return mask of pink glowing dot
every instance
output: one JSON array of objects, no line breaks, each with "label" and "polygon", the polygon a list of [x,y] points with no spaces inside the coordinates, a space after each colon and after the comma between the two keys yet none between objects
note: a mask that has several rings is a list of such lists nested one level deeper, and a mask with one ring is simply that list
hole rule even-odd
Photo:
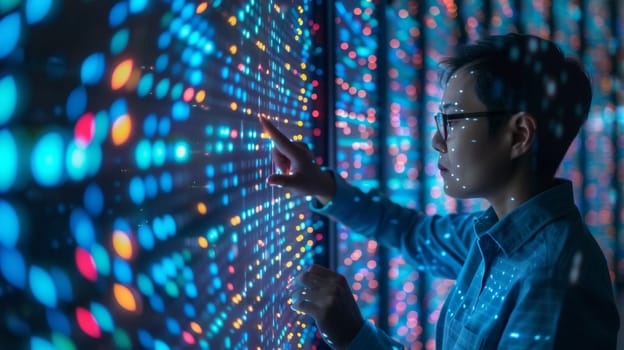
[{"label": "pink glowing dot", "polygon": [[195,93],[193,88],[191,87],[190,87],[186,89],[183,94],[183,100],[186,102],[190,102],[193,98]]},{"label": "pink glowing dot", "polygon": [[97,272],[94,259],[89,252],[81,248],[77,248],[75,255],[76,264],[79,271],[85,278],[91,281],[95,281],[97,278]]},{"label": "pink glowing dot", "polygon": [[97,321],[91,313],[91,312],[84,308],[78,307],[76,310],[76,318],[79,326],[83,332],[90,336],[94,338],[99,338],[101,335],[101,331]]},{"label": "pink glowing dot", "polygon": [[81,146],[86,146],[90,144],[93,139],[95,132],[95,124],[94,117],[92,113],[86,113],[78,120],[74,128],[74,136],[77,143]]},{"label": "pink glowing dot", "polygon": [[183,331],[182,334],[183,339],[186,343],[191,344],[195,344],[195,340],[193,336],[189,333],[185,331]]}]

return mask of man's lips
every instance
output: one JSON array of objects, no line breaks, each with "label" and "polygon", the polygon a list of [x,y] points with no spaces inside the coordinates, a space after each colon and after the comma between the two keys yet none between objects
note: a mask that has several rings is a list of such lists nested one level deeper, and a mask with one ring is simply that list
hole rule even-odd
[{"label": "man's lips", "polygon": [[441,172],[447,172],[449,171],[448,168],[445,167],[440,164],[438,164],[438,167]]}]

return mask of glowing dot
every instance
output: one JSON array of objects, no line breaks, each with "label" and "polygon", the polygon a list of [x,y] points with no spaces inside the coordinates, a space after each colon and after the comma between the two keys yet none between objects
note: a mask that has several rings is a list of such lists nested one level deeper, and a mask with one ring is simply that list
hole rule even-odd
[{"label": "glowing dot", "polygon": [[197,103],[200,103],[204,101],[206,96],[206,92],[203,90],[201,90],[196,94],[195,99]]},{"label": "glowing dot", "polygon": [[5,124],[13,115],[16,109],[17,103],[17,88],[15,80],[12,76],[7,76],[0,79],[0,96],[3,96],[3,101],[0,105],[0,125]]},{"label": "glowing dot", "polygon": [[102,77],[104,73],[106,67],[105,58],[104,54],[100,53],[94,53],[87,57],[83,62],[81,68],[81,81],[86,85],[94,85],[98,83]]},{"label": "glowing dot", "polygon": [[29,285],[34,297],[43,304],[51,308],[56,307],[57,301],[56,289],[52,279],[48,273],[43,269],[34,265],[30,268],[29,275]]},{"label": "glowing dot", "polygon": [[75,258],[77,267],[79,272],[87,279],[94,282],[97,278],[97,272],[95,262],[91,254],[87,251],[81,248],[77,248],[75,254]]},{"label": "glowing dot", "polygon": [[49,342],[48,341],[38,337],[32,337],[30,341],[30,349],[33,350],[54,350],[58,348]]},{"label": "glowing dot", "polygon": [[4,57],[11,53],[15,48],[19,40],[21,27],[20,14],[18,13],[13,13],[0,20],[0,33],[2,33],[2,40],[0,40],[0,58]]},{"label": "glowing dot", "polygon": [[128,139],[131,133],[132,127],[132,122],[130,117],[126,114],[121,116],[114,121],[112,125],[111,135],[112,139],[114,145],[118,146],[124,144]]},{"label": "glowing dot", "polygon": [[24,260],[22,256],[18,251],[11,249],[4,249],[0,246],[0,270],[5,279],[10,283],[16,287],[23,289],[25,286],[25,275],[26,277],[25,269],[25,265]]},{"label": "glowing dot", "polygon": [[101,331],[98,322],[90,311],[86,309],[81,307],[77,307],[76,312],[76,318],[79,326],[82,331],[86,334],[94,338],[99,338],[101,335]]},{"label": "glowing dot", "polygon": [[125,232],[116,229],[113,233],[113,246],[116,253],[122,258],[127,260],[132,258],[133,253],[132,242],[129,237]]},{"label": "glowing dot", "polygon": [[205,203],[201,202],[200,201],[197,205],[197,211],[201,214],[203,215],[207,213],[207,207]]},{"label": "glowing dot", "polygon": [[2,228],[0,231],[0,244],[1,244],[8,248],[14,248],[16,244],[19,237],[19,222],[17,214],[12,206],[7,202],[1,199],[0,200],[0,221],[2,224]]},{"label": "glowing dot", "polygon": [[238,107],[237,103],[235,102],[231,102],[230,105],[230,109],[233,109],[231,110],[236,111]]},{"label": "glowing dot", "polygon": [[92,113],[87,113],[81,117],[77,122],[74,128],[74,136],[76,140],[79,145],[84,147],[91,143],[95,134],[95,122],[94,117]]},{"label": "glowing dot", "polygon": [[182,334],[183,339],[186,343],[191,344],[195,344],[195,340],[193,336],[189,333],[185,331],[183,331]]},{"label": "glowing dot", "polygon": [[113,289],[114,287],[113,293],[118,304],[124,309],[133,312],[137,310],[137,304],[135,299],[134,294],[129,288],[123,285],[115,283]]},{"label": "glowing dot", "polygon": [[119,64],[114,70],[111,81],[111,87],[113,90],[117,90],[123,87],[130,79],[133,67],[133,59],[127,59]]},{"label": "glowing dot", "polygon": [[208,6],[207,2],[202,2],[197,6],[196,13],[199,14],[203,13],[207,8]]},{"label": "glowing dot", "polygon": [[31,157],[31,167],[33,176],[38,183],[43,186],[55,186],[60,182],[63,174],[63,150],[64,146],[62,137],[57,132],[50,132],[42,137],[37,143],[34,148]]},{"label": "glowing dot", "polygon": [[0,173],[0,192],[6,192],[13,186],[17,177],[18,159],[17,146],[13,137],[9,130],[5,129],[0,131],[0,164],[2,164],[2,170]]},{"label": "glowing dot", "polygon": [[228,22],[231,26],[235,26],[237,23],[237,18],[235,16],[231,16],[228,18]]},{"label": "glowing dot", "polygon": [[113,319],[110,313],[106,307],[98,303],[93,302],[90,306],[90,310],[92,314],[96,320],[102,330],[110,332],[114,330],[114,326]]},{"label": "glowing dot", "polygon": [[208,240],[204,237],[199,237],[198,240],[198,245],[202,248],[207,248],[208,246]]}]

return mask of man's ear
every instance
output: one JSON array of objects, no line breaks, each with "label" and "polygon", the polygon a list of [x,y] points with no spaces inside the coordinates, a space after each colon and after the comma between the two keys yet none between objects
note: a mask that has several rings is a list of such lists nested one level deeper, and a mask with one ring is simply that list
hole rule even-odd
[{"label": "man's ear", "polygon": [[515,159],[527,154],[531,149],[537,137],[537,122],[535,117],[531,114],[527,112],[518,112],[510,118],[509,123],[512,139],[510,158]]}]

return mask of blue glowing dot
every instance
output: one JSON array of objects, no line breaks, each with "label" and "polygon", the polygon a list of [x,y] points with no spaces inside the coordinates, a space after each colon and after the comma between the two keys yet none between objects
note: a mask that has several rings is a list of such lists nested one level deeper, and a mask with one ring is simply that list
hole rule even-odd
[{"label": "blue glowing dot", "polygon": [[169,57],[168,55],[163,53],[157,59],[155,63],[155,68],[156,72],[161,73],[166,69],[168,65]]},{"label": "blue glowing dot", "polygon": [[145,178],[144,182],[145,186],[146,194],[148,198],[155,198],[158,193],[158,183],[155,176],[151,174],[148,174]]},{"label": "blue glowing dot", "polygon": [[154,248],[154,237],[152,233],[152,231],[148,225],[141,225],[138,229],[138,240],[141,247],[147,250],[150,250]]},{"label": "blue glowing dot", "polygon": [[191,30],[191,26],[188,24],[183,24],[179,30],[177,32],[179,40],[180,39],[184,39],[189,36]]},{"label": "blue glowing dot", "polygon": [[113,261],[113,273],[118,281],[124,284],[131,284],[133,275],[132,270],[129,264],[124,260],[116,257]]},{"label": "blue glowing dot", "polygon": [[153,339],[151,335],[145,330],[141,329],[140,328],[137,332],[138,339],[140,344],[141,344],[144,349],[152,349],[153,347]]},{"label": "blue glowing dot", "polygon": [[147,0],[130,0],[130,12],[133,13],[138,13],[144,10],[148,2]]},{"label": "blue glowing dot", "polygon": [[158,264],[153,264],[151,270],[152,278],[156,284],[163,286],[166,282],[166,276],[164,272],[162,267]]},{"label": "blue glowing dot", "polygon": [[151,281],[146,275],[142,274],[138,274],[137,277],[137,285],[140,292],[144,295],[149,297],[150,296],[154,293],[154,289],[153,285]]},{"label": "blue glowing dot", "polygon": [[187,161],[190,157],[190,153],[191,153],[190,147],[187,142],[183,141],[179,141],[175,144],[174,149],[174,157],[175,161],[179,163],[183,163]]},{"label": "blue glowing dot", "polygon": [[5,279],[12,285],[21,289],[25,288],[25,277],[26,279],[25,264],[22,255],[17,251],[13,249],[5,249],[0,246],[0,270]]},{"label": "blue glowing dot", "polygon": [[83,180],[87,173],[88,167],[88,162],[86,148],[79,145],[74,141],[69,143],[67,148],[66,159],[66,166],[67,174],[72,180],[77,181]]},{"label": "blue glowing dot", "polygon": [[227,67],[222,67],[221,70],[221,75],[222,79],[227,79],[229,75],[229,68]]},{"label": "blue glowing dot", "polygon": [[17,86],[14,77],[10,76],[4,76],[0,81],[0,96],[2,96],[3,101],[0,105],[0,126],[8,122],[15,112],[17,104],[18,93],[17,92]]},{"label": "blue glowing dot", "polygon": [[73,299],[73,293],[72,284],[68,276],[65,271],[60,268],[54,267],[50,269],[50,274],[54,282],[59,300],[67,302],[71,302]]},{"label": "blue glowing dot", "polygon": [[190,83],[194,86],[196,86],[200,84],[203,80],[203,74],[201,70],[197,69],[194,69],[196,70],[191,71],[189,79]]},{"label": "blue glowing dot", "polygon": [[152,161],[155,166],[161,166],[165,163],[166,157],[166,146],[164,141],[160,139],[156,140],[152,146]]},{"label": "blue glowing dot", "polygon": [[154,113],[150,113],[145,119],[143,123],[143,131],[145,136],[147,137],[151,137],[155,135],[157,128],[158,122],[157,117]]},{"label": "blue glowing dot", "polygon": [[159,135],[162,137],[168,136],[169,133],[171,128],[171,120],[167,117],[163,117],[160,121],[158,128]]},{"label": "blue glowing dot", "polygon": [[144,97],[151,91],[153,84],[154,79],[152,74],[150,73],[145,74],[140,80],[138,84],[137,91],[137,95],[140,97]]},{"label": "blue glowing dot", "polygon": [[149,301],[151,306],[154,311],[161,313],[164,311],[164,302],[162,298],[156,294],[155,294],[150,297]]},{"label": "blue glowing dot", "polygon": [[2,164],[2,170],[0,173],[0,192],[6,192],[13,186],[17,177],[18,159],[17,147],[14,138],[8,129],[0,130],[0,164]]},{"label": "blue glowing dot", "polygon": [[92,183],[87,186],[83,198],[84,206],[91,216],[99,216],[102,212],[103,208],[104,196],[102,190],[96,183]]},{"label": "blue glowing dot", "polygon": [[33,336],[30,340],[30,349],[33,350],[56,350],[56,347],[52,344],[46,340],[43,339],[39,337]]},{"label": "blue glowing dot", "polygon": [[111,39],[110,48],[111,53],[115,55],[120,53],[124,51],[127,46],[129,39],[129,31],[126,29],[122,29],[115,33]]},{"label": "blue glowing dot", "polygon": [[169,88],[169,79],[165,78],[158,83],[156,87],[155,95],[157,99],[161,99],[165,97],[167,95]]},{"label": "blue glowing dot", "polygon": [[102,149],[97,145],[92,143],[87,147],[86,152],[86,156],[88,161],[87,164],[87,174],[91,176],[95,175],[99,172],[102,162]]},{"label": "blue glowing dot", "polygon": [[71,325],[69,319],[62,313],[56,309],[46,309],[46,316],[50,329],[63,334],[71,334]]},{"label": "blue glowing dot", "polygon": [[51,132],[41,137],[33,149],[31,157],[31,169],[35,180],[42,186],[53,186],[58,185],[62,178],[64,162],[63,161],[63,148],[64,146],[62,137],[57,132]]},{"label": "blue glowing dot", "polygon": [[109,16],[109,25],[111,28],[116,27],[122,24],[126,20],[128,13],[128,9],[127,2],[119,2],[112,7]]},{"label": "blue glowing dot", "polygon": [[223,194],[222,199],[222,203],[225,207],[226,206],[229,204],[229,197],[226,192],[226,194]]},{"label": "blue glowing dot", "polygon": [[174,120],[180,121],[187,120],[189,116],[190,112],[190,108],[188,104],[184,102],[178,101],[172,106],[172,116]]},{"label": "blue glowing dot", "polygon": [[88,85],[94,85],[98,83],[103,76],[106,66],[105,57],[103,53],[93,53],[84,60],[82,64],[81,71],[81,79],[83,84]]},{"label": "blue glowing dot", "polygon": [[179,324],[176,320],[170,317],[166,319],[166,324],[168,329],[170,333],[176,335],[180,333],[181,331]]},{"label": "blue glowing dot", "polygon": [[190,35],[188,39],[188,44],[192,46],[193,46],[198,43],[199,39],[200,41],[200,36],[201,34],[197,31],[193,31]]},{"label": "blue glowing dot", "polygon": [[106,307],[96,302],[92,302],[90,306],[90,310],[97,322],[101,329],[105,331],[112,332],[114,329],[114,322],[112,317],[110,313]]},{"label": "blue glowing dot", "polygon": [[145,190],[143,182],[140,177],[136,176],[131,179],[129,187],[129,194],[132,201],[137,205],[142,204],[145,199]]},{"label": "blue glowing dot", "polygon": [[91,249],[90,252],[95,262],[96,269],[100,274],[105,276],[109,275],[110,271],[110,261],[108,253],[105,248],[98,244],[94,244]]},{"label": "blue glowing dot", "polygon": [[154,343],[154,350],[170,350],[170,347],[164,342],[160,340],[155,340]]},{"label": "blue glowing dot", "polygon": [[185,4],[185,5],[182,10],[180,15],[183,19],[187,20],[192,17],[195,12],[195,7],[197,7],[193,4],[189,3],[190,4]]},{"label": "blue glowing dot", "polygon": [[107,111],[103,110],[95,114],[95,132],[94,137],[92,143],[101,144],[106,138],[108,134],[108,128],[109,124],[108,115]]},{"label": "blue glowing dot", "polygon": [[158,48],[162,50],[163,49],[165,49],[170,45],[171,41],[171,34],[168,32],[162,32],[158,38]]},{"label": "blue glowing dot", "polygon": [[177,100],[181,98],[184,89],[184,85],[181,83],[176,83],[171,90],[171,96],[172,100]]},{"label": "blue glowing dot", "polygon": [[167,193],[171,192],[173,185],[173,180],[171,174],[168,172],[164,172],[166,173],[161,174],[160,181],[160,186],[163,192]]},{"label": "blue glowing dot", "polygon": [[142,139],[136,146],[135,151],[135,160],[138,168],[144,170],[150,168],[151,159],[152,155],[151,154],[152,151],[150,142],[146,139]]},{"label": "blue glowing dot", "polygon": [[21,25],[20,14],[16,12],[9,15],[0,20],[0,33],[2,33],[2,40],[0,40],[0,58],[6,57],[9,54],[14,50],[19,40],[21,32]]},{"label": "blue glowing dot", "polygon": [[152,223],[154,236],[161,241],[166,239],[167,237],[166,226],[165,228],[163,220],[159,217],[155,217]]},{"label": "blue glowing dot", "polygon": [[4,200],[0,199],[0,223],[2,223],[2,226],[0,230],[0,244],[8,248],[14,248],[18,240],[19,236],[19,228],[20,230],[19,220],[16,212],[12,205]]},{"label": "blue glowing dot", "polygon": [[113,120],[115,120],[119,117],[127,114],[128,112],[127,104],[125,99],[122,98],[115,101],[111,104],[110,111],[110,116],[111,116]]},{"label": "blue glowing dot", "polygon": [[87,104],[87,95],[86,90],[83,86],[79,86],[72,91],[69,95],[66,102],[66,110],[69,120],[74,121],[85,112]]},{"label": "blue glowing dot", "polygon": [[95,243],[95,230],[92,222],[89,216],[84,210],[80,208],[75,208],[70,215],[70,229],[75,239],[77,244],[81,247],[88,249]]},{"label": "blue glowing dot", "polygon": [[43,304],[51,308],[56,307],[57,302],[56,289],[52,279],[48,273],[43,269],[35,265],[30,267],[29,276],[29,284],[31,292],[36,299]]},{"label": "blue glowing dot", "polygon": [[188,297],[192,298],[196,298],[197,296],[197,289],[195,285],[191,283],[185,285],[185,291]]},{"label": "blue glowing dot", "polygon": [[215,50],[215,46],[213,42],[211,41],[207,41],[203,48],[204,53],[208,54],[212,54]]}]

